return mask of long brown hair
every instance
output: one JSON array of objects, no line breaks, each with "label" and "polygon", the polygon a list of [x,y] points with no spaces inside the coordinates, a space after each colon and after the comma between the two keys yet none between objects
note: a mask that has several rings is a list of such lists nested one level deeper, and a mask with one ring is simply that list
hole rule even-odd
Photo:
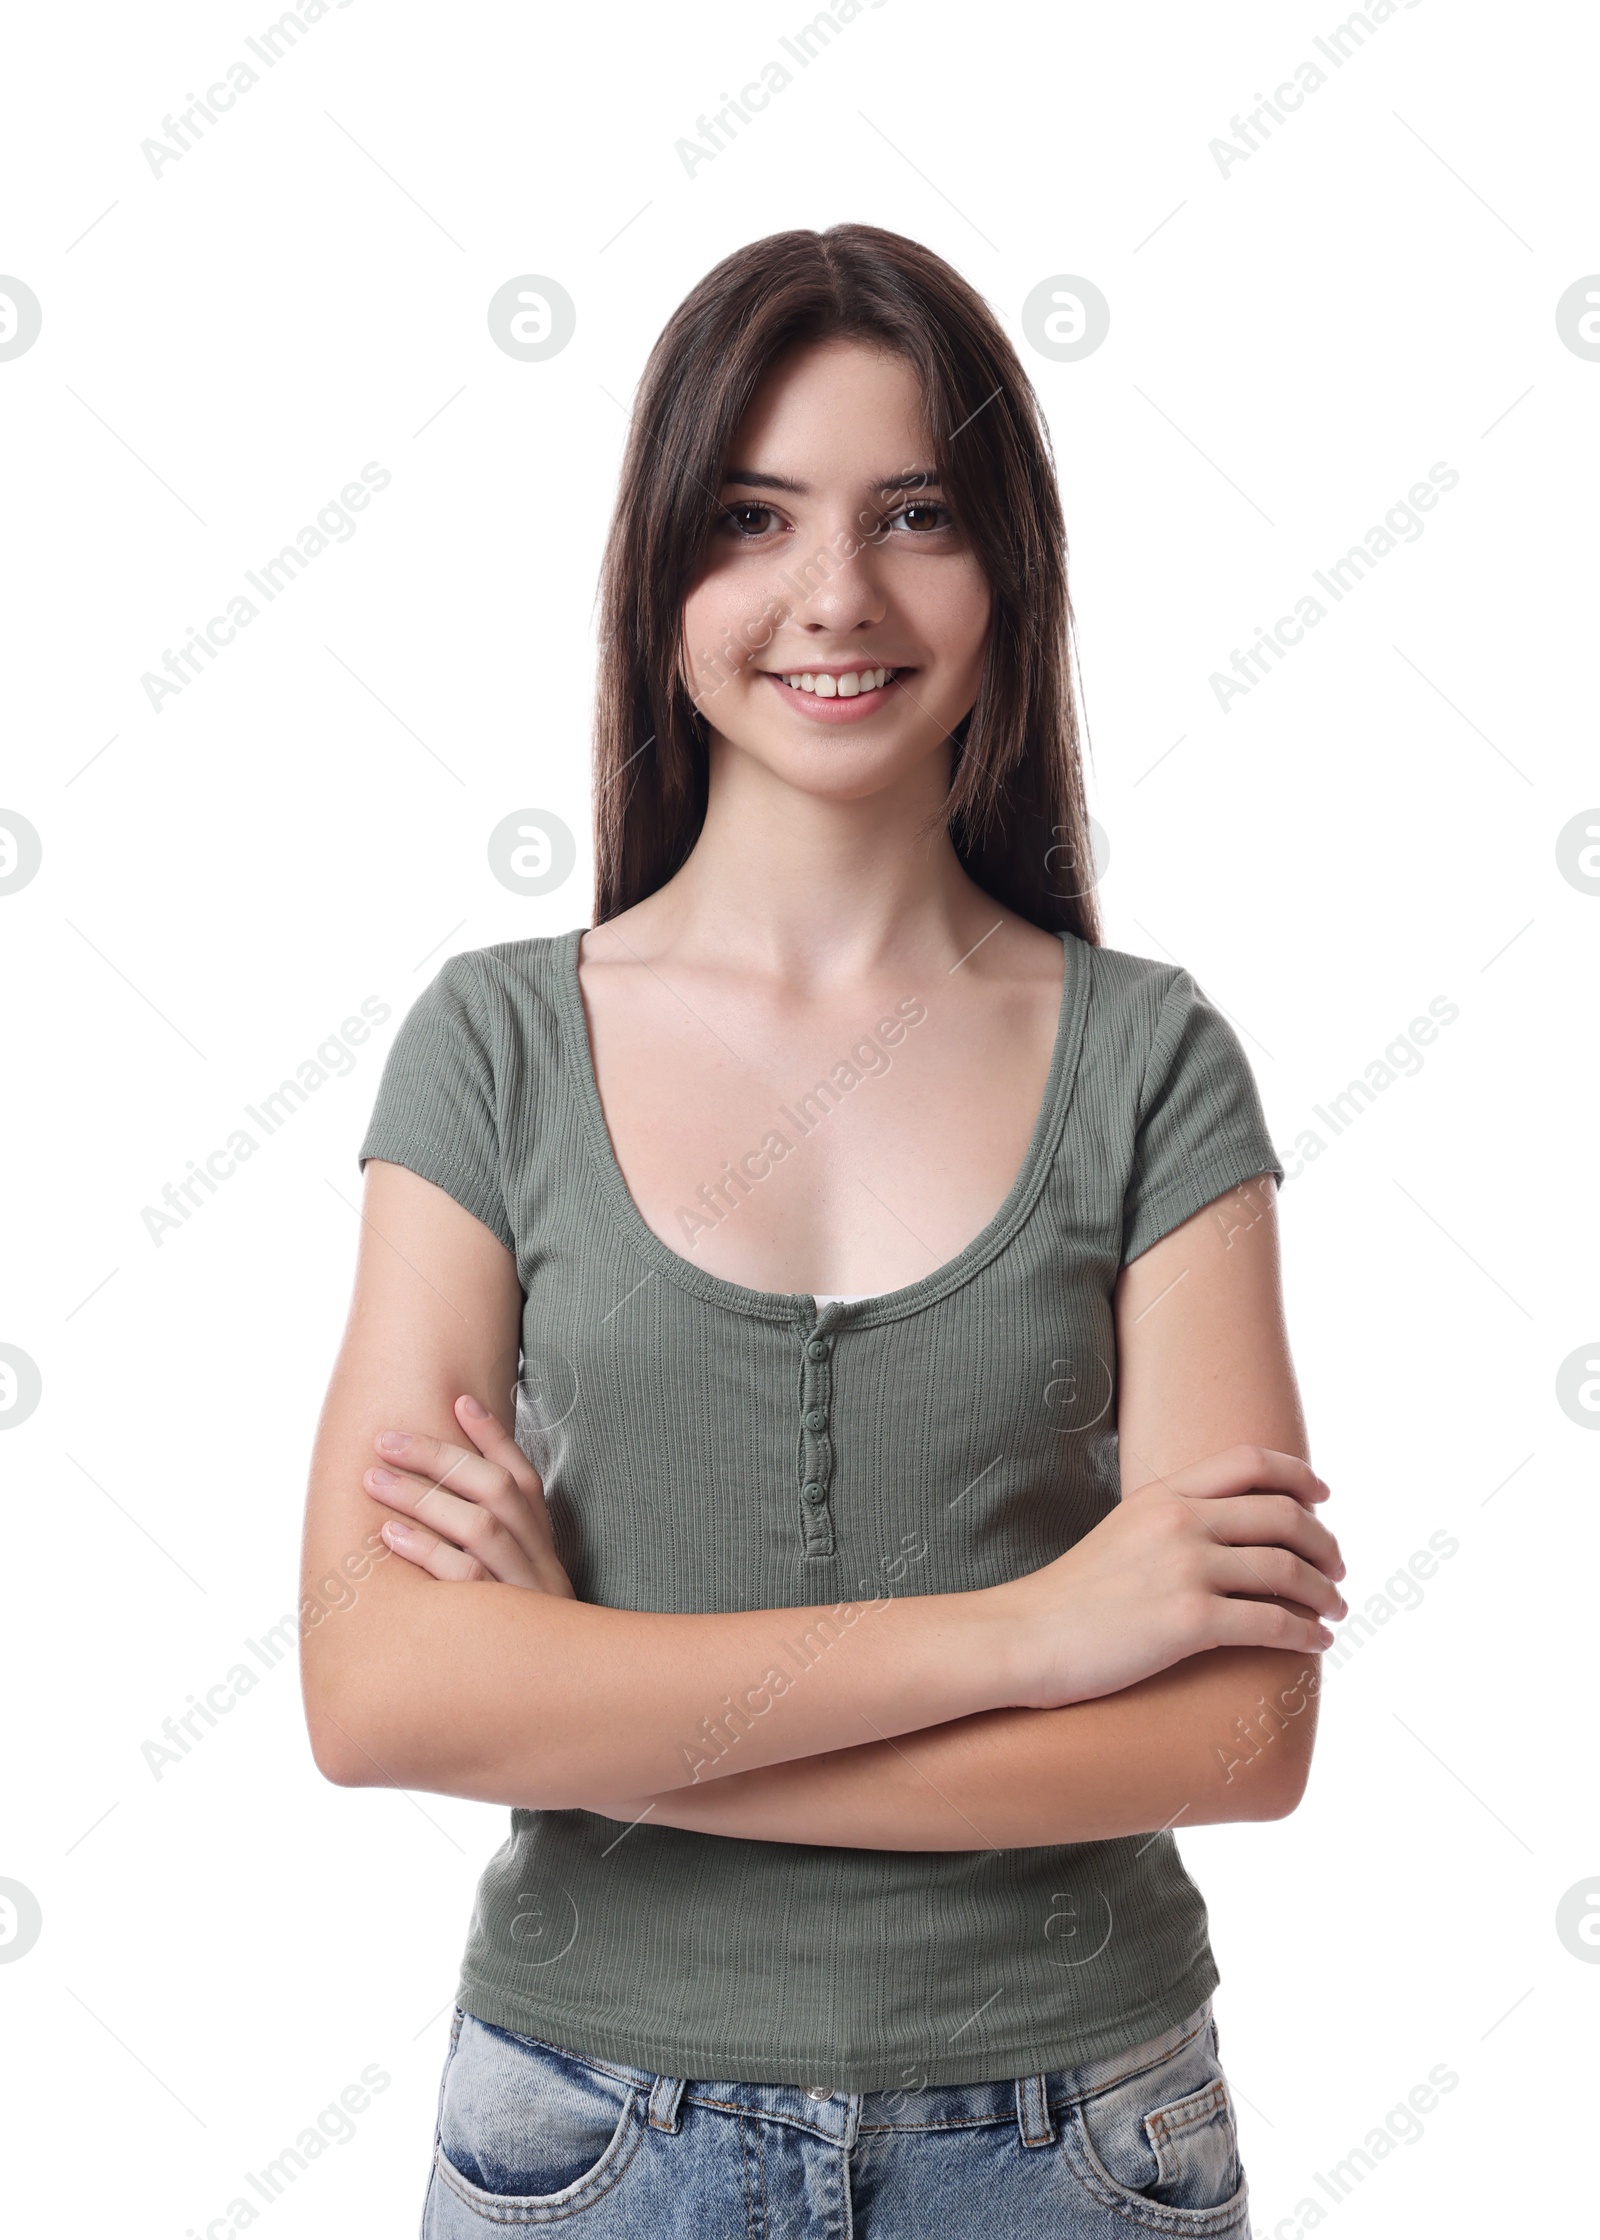
[{"label": "long brown hair", "polygon": [[960,861],[979,887],[1040,927],[1100,940],[1083,780],[1064,527],[1049,440],[1037,398],[1004,332],[982,298],[942,259],[913,240],[869,225],[776,233],[734,252],[704,277],[671,316],[652,351],[639,386],[601,577],[600,659],[595,728],[595,924],[602,923],[661,887],[684,863],[703,827],[709,774],[705,726],[682,681],[683,610],[717,521],[727,450],[763,375],[779,357],[803,342],[855,337],[907,359],[919,377],[934,467],[992,590],[992,615],[975,706],[955,731],[951,786],[943,810]]}]

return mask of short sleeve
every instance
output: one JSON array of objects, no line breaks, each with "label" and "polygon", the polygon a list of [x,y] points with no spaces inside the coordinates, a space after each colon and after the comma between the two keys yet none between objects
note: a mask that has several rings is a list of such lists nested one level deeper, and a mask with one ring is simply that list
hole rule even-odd
[{"label": "short sleeve", "polygon": [[1131,1173],[1124,1201],[1122,1261],[1131,1261],[1213,1199],[1257,1175],[1270,1172],[1280,1184],[1285,1173],[1269,1133],[1251,1067],[1234,1028],[1199,989],[1189,972],[1178,970],[1163,997],[1140,1093],[1139,1114]]},{"label": "short sleeve", "polygon": [[448,1192],[514,1252],[515,1242],[504,1200],[491,1021],[481,978],[467,953],[450,959],[416,1000],[401,1023],[384,1064],[372,1115],[357,1157],[362,1167],[369,1158],[390,1159]]}]

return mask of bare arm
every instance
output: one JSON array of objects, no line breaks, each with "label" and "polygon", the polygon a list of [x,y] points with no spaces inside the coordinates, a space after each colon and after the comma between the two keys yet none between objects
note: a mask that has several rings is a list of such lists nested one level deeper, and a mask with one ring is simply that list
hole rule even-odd
[{"label": "bare arm", "polygon": [[1007,1709],[968,1717],[920,1732],[606,1807],[607,1816],[758,1840],[900,1850],[996,1850],[1105,1839],[1178,1826],[1281,1817],[1298,1798],[1303,1751],[1286,1757],[1283,1738],[1315,1721],[1317,1659],[1263,1650],[1212,1650],[1109,1696],[1054,1710]]},{"label": "bare arm", "polygon": [[318,1428],[309,1485],[303,1555],[302,1689],[313,1754],[326,1777],[350,1785],[396,1785],[521,1806],[565,1809],[691,1781],[706,1755],[701,1722],[723,1718],[725,1696],[744,1701],[776,1670],[799,1674],[744,1728],[736,1762],[753,1770],[1017,1702],[1008,1639],[992,1591],[808,1608],[698,1615],[641,1613],[578,1602],[497,1582],[443,1583],[383,1554],[376,1530],[392,1513],[362,1485],[379,1431],[392,1426],[447,1441],[461,1437],[451,1409],[457,1394],[478,1393],[507,1421],[517,1365],[521,1296],[512,1254],[446,1192],[390,1161],[368,1162],[360,1250],[350,1317]]},{"label": "bare arm", "polygon": [[[1104,1839],[1171,1826],[1283,1817],[1298,1804],[1307,1780],[1315,1729],[1321,1658],[1304,1650],[1245,1647],[1206,1650],[1114,1694],[1052,1710],[1003,1709],[685,1789],[608,1804],[608,1814],[746,1838],[887,1849],[972,1850]],[[1116,1296],[1119,1379],[1118,1425],[1124,1491],[1240,1441],[1310,1458],[1282,1312],[1275,1191],[1265,1176],[1207,1206],[1122,1271]]]}]

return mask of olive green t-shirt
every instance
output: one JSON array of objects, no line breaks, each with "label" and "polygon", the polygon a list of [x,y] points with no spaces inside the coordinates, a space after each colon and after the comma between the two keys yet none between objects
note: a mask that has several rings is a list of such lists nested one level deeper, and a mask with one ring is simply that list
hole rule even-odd
[{"label": "olive green t-shirt", "polygon": [[[875,1598],[985,1589],[1047,1564],[1087,1533],[1119,1500],[1113,1289],[1120,1267],[1206,1204],[1256,1174],[1283,1174],[1235,1031],[1183,969],[1063,936],[1064,981],[1049,1079],[1020,1173],[996,1215],[959,1255],[914,1284],[849,1304],[750,1289],[711,1274],[657,1238],[634,1205],[612,1150],[592,1066],[572,931],[457,954],[414,1002],[391,1047],[360,1155],[400,1163],[449,1192],[513,1252],[524,1298],[515,1429],[543,1476],[556,1547],[580,1599],[620,1608],[681,1613],[830,1606],[837,1616],[785,1634],[774,1668],[683,1736],[685,1780],[719,1762]],[[905,1852],[737,1839],[569,1810],[519,1809],[480,1881],[459,1983],[459,2004],[489,2023],[672,2076],[866,2090],[1010,2078],[1112,2055],[1185,2018],[1219,1982],[1203,1905],[1170,1833],[1008,1850]],[[913,993],[822,1080],[787,1099],[761,1151],[729,1139],[718,1207],[886,1065],[938,997]],[[507,1718],[537,1720],[538,1705],[517,1700]]]}]

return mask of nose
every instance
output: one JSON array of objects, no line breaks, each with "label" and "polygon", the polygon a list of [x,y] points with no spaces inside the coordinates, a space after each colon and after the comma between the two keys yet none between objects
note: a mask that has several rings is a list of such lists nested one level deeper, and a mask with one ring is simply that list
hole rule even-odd
[{"label": "nose", "polygon": [[887,612],[888,598],[877,569],[875,549],[851,527],[820,549],[809,562],[789,575],[793,620],[806,631],[819,636],[842,636],[879,625]]}]

